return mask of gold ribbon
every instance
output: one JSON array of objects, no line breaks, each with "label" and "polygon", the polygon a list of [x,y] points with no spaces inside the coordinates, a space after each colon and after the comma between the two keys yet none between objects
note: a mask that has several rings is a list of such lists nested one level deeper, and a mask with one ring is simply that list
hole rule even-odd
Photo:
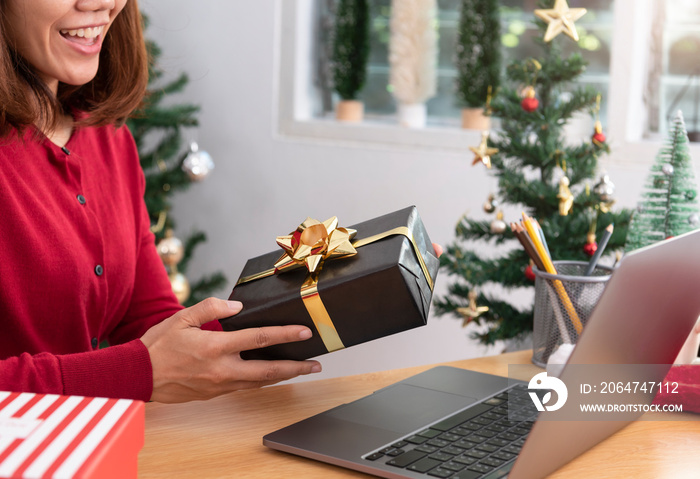
[{"label": "gold ribbon", "polygon": [[329,259],[352,256],[358,253],[355,249],[394,235],[402,235],[410,241],[431,291],[433,290],[433,281],[423,257],[412,233],[408,227],[402,226],[350,243],[356,234],[356,230],[337,227],[338,221],[336,217],[332,217],[322,223],[309,217],[290,235],[277,237],[277,242],[285,251],[272,268],[255,274],[240,278],[236,285],[247,283],[305,265],[310,273],[301,287],[301,298],[328,352],[336,351],[345,347],[320,297],[318,289],[318,278],[324,262]]},{"label": "gold ribbon", "polygon": [[355,241],[352,245],[356,248],[372,243],[393,235],[402,235],[408,239],[412,246],[417,257],[422,271],[428,283],[430,290],[433,291],[433,281],[428,270],[423,257],[410,229],[405,226],[401,226],[388,231],[359,240]]},{"label": "gold ribbon", "polygon": [[345,347],[335,327],[333,322],[320,297],[318,290],[318,274],[310,274],[301,287],[301,295],[303,303],[313,322],[328,352],[332,352],[341,349]]}]

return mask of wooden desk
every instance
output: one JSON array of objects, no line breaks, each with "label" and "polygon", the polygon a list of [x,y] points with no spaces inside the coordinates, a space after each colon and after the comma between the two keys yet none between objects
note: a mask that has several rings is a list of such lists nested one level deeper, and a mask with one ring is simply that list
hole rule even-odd
[{"label": "wooden desk", "polygon": [[[323,479],[335,477],[366,478],[370,476],[262,447],[262,436],[275,430],[328,409],[359,398],[430,367],[418,367],[315,381],[273,386],[257,390],[242,391],[208,401],[173,405],[151,403],[146,405],[146,423],[145,446],[139,456],[139,478],[288,478]],[[697,416],[688,414],[684,421],[645,421],[635,422],[559,470],[551,478],[674,478],[700,478],[700,422]],[[496,356],[446,363],[449,365],[477,371],[507,376],[508,364],[529,364],[530,352],[525,351]],[[532,365],[532,375],[540,370]]]}]

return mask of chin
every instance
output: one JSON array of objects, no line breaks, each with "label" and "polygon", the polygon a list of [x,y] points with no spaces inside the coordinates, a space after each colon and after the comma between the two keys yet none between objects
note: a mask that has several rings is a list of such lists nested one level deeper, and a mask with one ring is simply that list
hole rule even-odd
[{"label": "chin", "polygon": [[61,83],[72,86],[79,87],[80,87],[88,83],[94,79],[95,75],[91,75],[93,76],[82,78],[84,79],[69,79],[65,81],[61,81]]},{"label": "chin", "polygon": [[64,77],[59,79],[60,82],[68,85],[75,86],[80,86],[84,85],[88,83],[94,79],[98,71],[96,67],[94,68],[85,69],[81,70],[76,70],[68,74],[64,75]]}]

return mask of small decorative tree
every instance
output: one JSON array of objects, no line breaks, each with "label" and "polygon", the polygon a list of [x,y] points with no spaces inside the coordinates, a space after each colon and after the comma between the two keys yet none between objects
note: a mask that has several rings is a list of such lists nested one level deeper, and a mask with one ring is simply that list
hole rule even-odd
[{"label": "small decorative tree", "polygon": [[455,64],[457,72],[456,95],[462,109],[462,124],[463,128],[488,129],[490,125],[489,119],[485,114],[491,97],[500,84],[501,66],[500,24],[498,0],[462,0],[456,47]]},{"label": "small decorative tree", "polygon": [[682,113],[679,111],[672,124],[666,144],[660,151],[647,179],[641,201],[631,221],[625,248],[627,252],[652,244],[670,237],[683,234],[698,228],[700,221],[697,185],[691,157],[689,152],[688,137]]},{"label": "small decorative tree", "polygon": [[436,93],[437,46],[436,15],[437,5],[435,0],[393,0],[390,24],[391,35],[389,49],[390,81],[392,92],[398,103],[399,123],[404,126],[418,128],[425,126],[427,114],[425,102]]},{"label": "small decorative tree", "polygon": [[363,116],[363,105],[357,98],[358,94],[364,85],[366,77],[366,68],[370,47],[370,16],[368,0],[340,0],[337,8],[333,40],[332,71],[334,89],[342,99],[337,106],[336,115],[339,120],[350,121],[360,121]]}]

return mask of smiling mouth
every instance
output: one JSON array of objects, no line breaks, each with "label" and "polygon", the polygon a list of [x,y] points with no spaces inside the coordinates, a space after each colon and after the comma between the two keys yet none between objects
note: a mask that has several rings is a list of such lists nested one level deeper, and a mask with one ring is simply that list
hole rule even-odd
[{"label": "smiling mouth", "polygon": [[76,29],[65,29],[60,31],[60,33],[63,37],[75,42],[77,42],[89,45],[95,44],[98,38],[102,33],[104,29],[104,26],[99,26],[97,27],[92,27]]}]

